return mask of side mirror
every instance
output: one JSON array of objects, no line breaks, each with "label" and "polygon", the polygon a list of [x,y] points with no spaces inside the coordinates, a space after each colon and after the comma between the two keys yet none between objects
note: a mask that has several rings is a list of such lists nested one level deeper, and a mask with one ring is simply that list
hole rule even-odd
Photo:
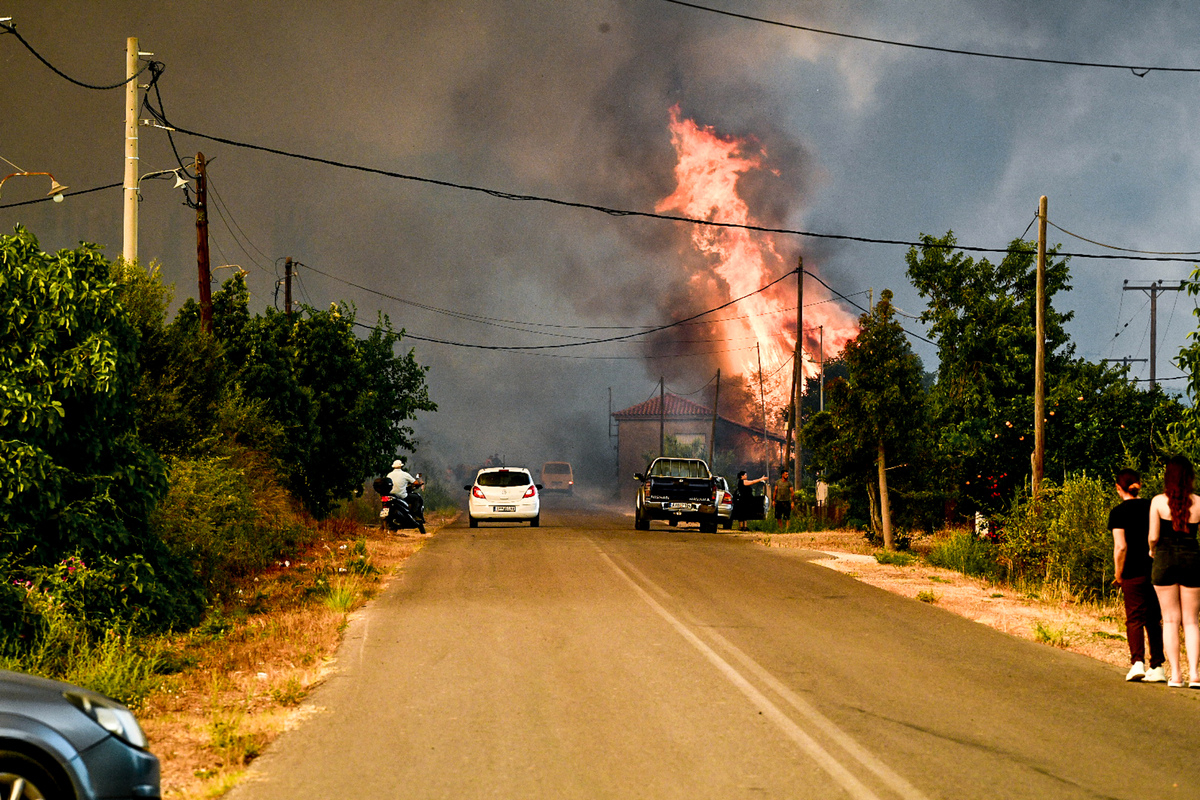
[{"label": "side mirror", "polygon": [[472,487],[471,485],[464,485],[464,490],[469,491],[471,491]]},{"label": "side mirror", "polygon": [[543,488],[543,484],[537,483],[539,484],[535,484],[535,485],[538,490],[542,490]]},{"label": "side mirror", "polygon": [[635,473],[634,476],[635,480],[641,481],[645,481],[645,477],[643,473]]}]

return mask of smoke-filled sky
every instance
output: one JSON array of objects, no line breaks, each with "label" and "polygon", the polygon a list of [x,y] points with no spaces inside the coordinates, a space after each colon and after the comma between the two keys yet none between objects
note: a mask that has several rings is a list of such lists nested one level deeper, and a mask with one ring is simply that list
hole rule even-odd
[{"label": "smoke-filled sky", "polygon": [[[952,229],[964,245],[1001,248],[1025,232],[1044,193],[1052,223],[1095,241],[1143,251],[1199,251],[1200,74],[1130,71],[983,59],[819,35],[650,0],[465,0],[292,3],[7,0],[0,10],[47,60],[73,78],[101,85],[122,80],[127,36],[167,66],[159,85],[167,116],[180,127],[209,135],[433,180],[651,214],[678,190],[672,112],[759,161],[736,184],[754,225],[906,242]],[[176,133],[175,144],[186,161],[202,151],[209,161],[212,264],[244,267],[257,310],[274,304],[284,256],[300,262],[297,298],[318,307],[351,300],[366,323],[380,310],[414,336],[474,345],[523,346],[616,336],[697,313],[729,299],[729,288],[686,224],[573,208],[358,172]],[[434,468],[499,453],[511,462],[566,458],[605,475],[614,467],[608,436],[609,388],[615,410],[646,400],[663,374],[669,389],[686,396],[704,387],[735,350],[752,359],[754,343],[710,324],[644,339],[529,354],[411,340],[441,411],[417,421],[422,463]],[[793,24],[930,46],[1070,61],[1200,68],[1200,17],[1184,2],[785,2],[781,0],[708,0],[713,7]],[[31,171],[49,171],[74,191],[122,181],[125,94],[77,88],[47,69],[12,36],[0,36],[0,155]],[[1071,291],[1057,303],[1076,312],[1070,331],[1084,358],[1149,357],[1149,297],[1121,283],[1186,278],[1191,264],[1075,258]],[[893,289],[899,309],[917,315],[924,305],[904,277],[904,247],[784,235],[763,235],[770,278],[792,268],[798,256],[836,290],[867,306],[867,290]],[[115,188],[50,203],[0,209],[0,230],[24,223],[48,250],[99,241],[113,259],[122,253],[122,190]],[[143,182],[138,255],[159,262],[179,301],[196,294],[195,215],[167,180]],[[1169,361],[1194,327],[1192,298],[1168,291],[1158,298],[1159,378],[1179,375]],[[165,131],[142,127],[140,173],[178,166]],[[35,177],[8,180],[0,205],[32,199],[45,190]],[[1078,253],[1116,253],[1051,230],[1050,241]],[[785,340],[794,334],[794,319],[783,313],[774,323]],[[933,348],[913,340],[928,369],[937,366]],[[771,296],[794,305],[794,279]],[[805,302],[829,298],[810,280]],[[858,311],[844,303],[832,315],[851,321]],[[455,313],[431,312],[378,293]],[[1148,377],[1148,364],[1135,363],[1133,376]],[[690,396],[708,404],[712,386]]]}]

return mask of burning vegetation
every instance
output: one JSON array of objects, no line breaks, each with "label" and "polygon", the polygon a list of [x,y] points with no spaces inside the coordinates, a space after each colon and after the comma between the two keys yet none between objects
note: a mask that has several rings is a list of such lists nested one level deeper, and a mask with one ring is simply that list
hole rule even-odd
[{"label": "burning vegetation", "polygon": [[[796,285],[789,280],[761,292],[754,293],[794,266],[780,253],[772,236],[738,227],[698,226],[692,227],[689,247],[680,254],[688,273],[688,306],[698,311],[749,295],[737,305],[690,325],[670,329],[650,342],[653,350],[693,355],[710,354],[710,364],[721,369],[723,386],[728,378],[738,388],[721,407],[742,409],[745,421],[760,420],[759,405],[766,405],[768,418],[778,420],[791,399],[792,357],[796,344]],[[683,117],[677,105],[670,111],[670,130],[677,157],[674,191],[657,204],[657,212],[676,212],[692,218],[736,225],[762,225],[745,196],[742,179],[772,169],[767,152],[750,137],[721,136],[712,128]],[[821,287],[807,283],[804,310],[803,370],[806,378],[818,376],[820,360],[835,358],[858,332],[855,317],[833,302]]]}]

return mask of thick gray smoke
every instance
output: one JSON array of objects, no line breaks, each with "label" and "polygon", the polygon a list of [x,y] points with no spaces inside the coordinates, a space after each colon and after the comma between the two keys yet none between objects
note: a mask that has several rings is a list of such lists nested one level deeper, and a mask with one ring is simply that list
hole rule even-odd
[{"label": "thick gray smoke", "polygon": [[[461,0],[296,4],[232,2],[142,4],[11,0],[3,10],[56,67],[93,83],[120,80],[129,35],[168,66],[160,86],[168,115],[184,127],[242,141],[471,186],[647,212],[674,189],[669,109],[727,135],[752,139],[767,152],[767,169],[746,178],[741,188],[757,220],[767,225],[907,238],[954,228],[961,240],[1001,246],[1022,231],[1039,194],[1048,193],[1060,218],[1134,246],[1186,240],[1194,146],[1195,113],[1172,98],[1173,76],[1124,80],[1083,72],[1032,73],[1033,67],[981,65],[756,25],[652,0]],[[710,267],[694,253],[686,225],[574,209],[371,175],[176,135],[184,159],[204,151],[216,196],[211,223],[213,262],[247,268],[254,304],[272,306],[284,256],[301,262],[298,298],[315,306],[351,300],[368,323],[380,309],[413,335],[493,348],[553,344],[613,336],[703,310],[688,281]],[[417,422],[423,468],[438,469],[499,454],[512,462],[571,459],[585,480],[608,478],[615,466],[608,433],[609,388],[615,410],[647,399],[661,374],[671,389],[686,394],[708,382],[716,368],[703,325],[648,340],[521,353],[408,341],[424,364],[440,411]],[[1103,14],[1039,9],[1036,21],[1021,3],[965,3],[950,12],[889,3],[860,6],[848,17],[844,4],[728,3],[730,10],[925,43],[1098,59],[1168,51],[1145,45],[1172,41],[1181,64],[1193,56],[1197,39],[1167,3],[1133,13],[1115,4],[1088,4]],[[123,97],[74,87],[48,71],[9,37],[0,37],[1,154],[30,170],[47,169],[76,189],[121,181]],[[900,307],[919,312],[919,299],[905,292],[902,251],[779,238],[780,272],[803,250],[806,264],[846,291],[893,288]],[[5,230],[22,221],[52,249],[89,239],[121,253],[121,191],[113,189],[2,213]],[[142,186],[140,254],[160,261],[180,300],[196,293],[194,215],[165,182]],[[177,166],[164,130],[142,127],[141,172]],[[1108,270],[1086,281],[1098,308],[1117,306],[1120,277],[1170,278]],[[356,288],[345,281],[456,313],[435,314]],[[1140,186],[1129,207],[1112,187]],[[10,180],[3,202],[26,198]],[[1089,340],[1106,339],[1107,314]],[[1154,156],[1168,142],[1175,160]]]}]

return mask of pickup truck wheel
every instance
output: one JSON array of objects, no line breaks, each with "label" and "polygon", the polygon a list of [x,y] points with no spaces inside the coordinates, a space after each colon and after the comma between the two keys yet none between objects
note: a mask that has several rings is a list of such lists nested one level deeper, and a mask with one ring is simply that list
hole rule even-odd
[{"label": "pickup truck wheel", "polygon": [[700,524],[700,530],[704,533],[716,533],[717,529],[717,522],[714,520],[710,521],[702,521]]},{"label": "pickup truck wheel", "polygon": [[640,509],[635,509],[635,530],[649,530],[649,520],[642,516]]},{"label": "pickup truck wheel", "polygon": [[728,520],[721,523],[721,526],[726,530],[732,530],[732,520]]}]

